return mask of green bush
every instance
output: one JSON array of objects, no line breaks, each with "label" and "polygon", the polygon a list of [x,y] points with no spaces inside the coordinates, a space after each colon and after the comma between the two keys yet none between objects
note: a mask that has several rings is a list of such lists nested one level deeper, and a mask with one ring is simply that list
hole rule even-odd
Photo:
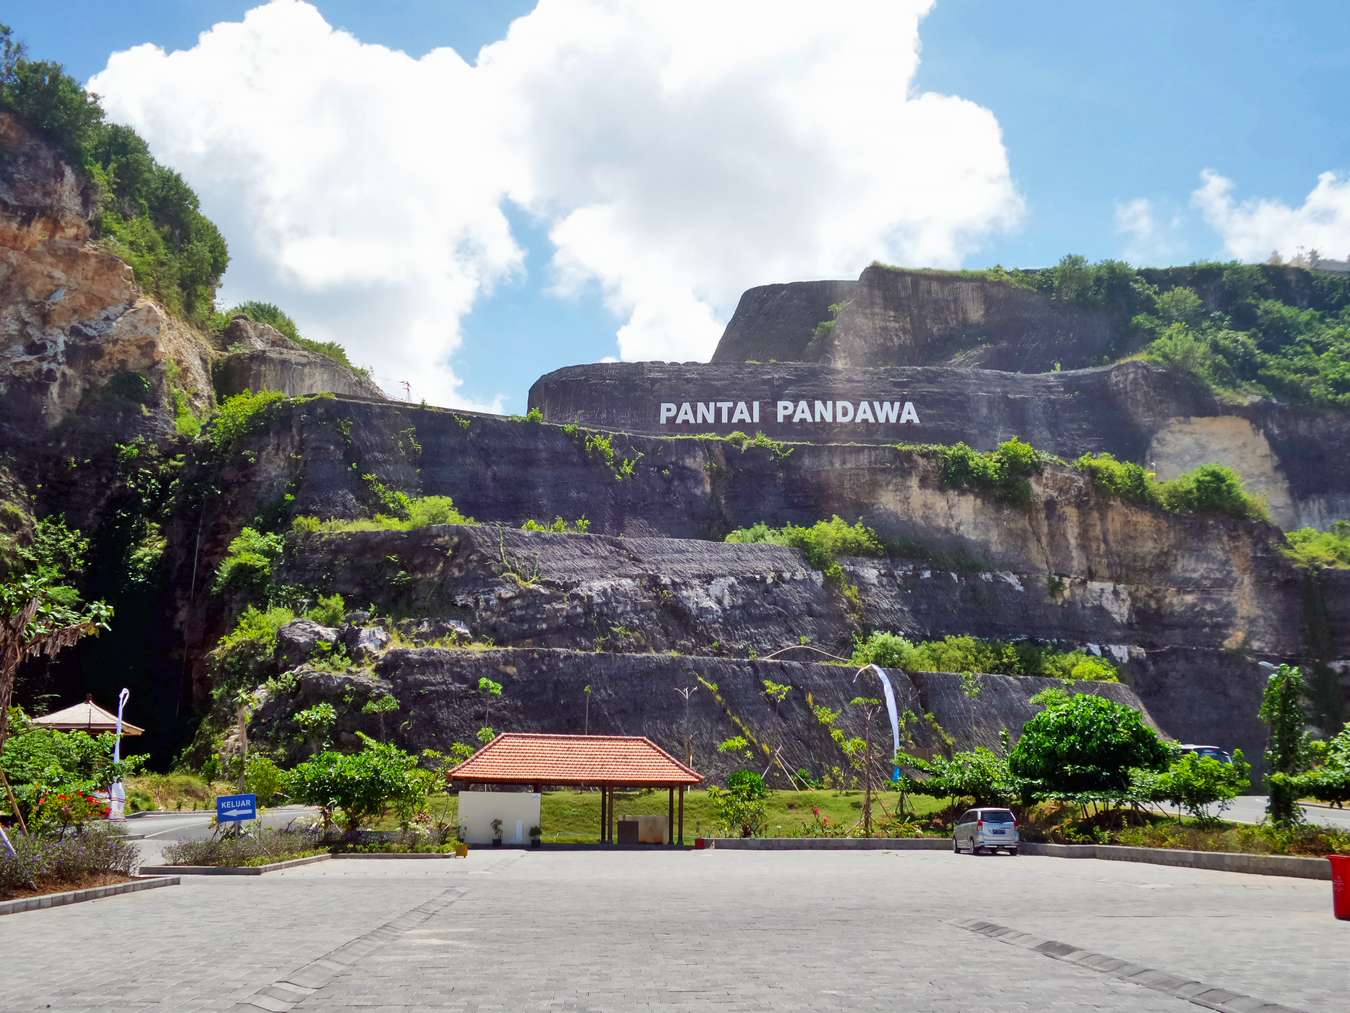
[{"label": "green bush", "polygon": [[1246,491],[1242,477],[1230,467],[1216,464],[1204,464],[1172,480],[1160,482],[1149,472],[1137,464],[1119,461],[1109,453],[1083,455],[1074,462],[1074,467],[1089,476],[1096,487],[1126,500],[1158,506],[1175,513],[1219,513],[1244,519],[1269,521],[1268,508],[1260,498]]},{"label": "green bush", "polygon": [[1251,765],[1246,762],[1241,750],[1235,750],[1232,764],[1186,752],[1173,760],[1167,768],[1159,773],[1148,771],[1139,772],[1134,787],[1134,793],[1142,800],[1169,803],[1203,823],[1213,823],[1231,806],[1233,799],[1251,789]]},{"label": "green bush", "polygon": [[1319,763],[1310,770],[1296,776],[1291,793],[1296,797],[1309,797],[1325,802],[1342,805],[1350,802],[1350,723],[1347,723],[1338,734],[1326,743]]},{"label": "green bush", "polygon": [[1084,454],[1074,462],[1074,468],[1088,475],[1096,487],[1124,499],[1152,505],[1159,505],[1158,483],[1152,474],[1138,464],[1119,461],[1110,453]]},{"label": "green bush", "polygon": [[262,609],[250,605],[242,613],[231,631],[219,639],[208,655],[208,665],[220,694],[224,693],[259,674],[271,662],[276,650],[279,629],[294,620],[294,614],[289,608],[277,607]]},{"label": "green bush", "polygon": [[403,515],[376,514],[373,518],[347,519],[334,518],[321,520],[310,516],[300,516],[293,519],[292,531],[299,533],[323,533],[392,530],[406,531],[434,525],[447,524],[470,525],[478,522],[457,510],[450,496],[426,496],[413,498],[405,497],[404,511]]},{"label": "green bush", "polygon": [[[51,792],[74,792],[89,793],[107,789],[114,779],[133,775],[149,758],[143,755],[127,756],[119,766],[113,763],[114,736],[107,732],[94,737],[81,731],[67,732],[55,731],[30,722],[16,709],[9,734],[0,753],[0,766],[12,787],[21,812],[25,819],[31,818],[39,798]],[[9,810],[8,799],[0,793],[0,810]]]},{"label": "green bush", "polygon": [[1031,493],[1030,477],[1040,471],[1045,458],[1028,443],[1015,437],[1001,443],[996,450],[988,452],[978,451],[961,441],[952,446],[899,444],[896,449],[937,457],[942,464],[942,481],[945,486],[982,492],[1004,502],[1023,505],[1030,501]]},{"label": "green bush", "polygon": [[1160,484],[1159,495],[1162,503],[1168,510],[1179,513],[1218,513],[1249,520],[1269,521],[1269,513],[1264,501],[1245,490],[1242,477],[1233,469],[1223,465],[1206,464],[1174,479]]},{"label": "green bush", "polygon": [[972,751],[956,752],[950,758],[938,757],[927,759],[903,752],[896,755],[895,764],[903,768],[909,768],[925,775],[921,780],[904,774],[901,785],[902,790],[928,797],[971,798],[975,805],[1010,805],[1020,794],[1020,785],[1010,772],[1007,759],[984,747],[978,747]]},{"label": "green bush", "polygon": [[434,774],[419,768],[417,758],[393,745],[362,736],[364,749],[354,755],[326,751],[292,768],[286,779],[287,795],[297,803],[316,806],[336,815],[350,836],[365,822],[376,820],[391,808],[403,819],[410,819],[424,808],[434,784]]},{"label": "green bush", "polygon": [[221,401],[206,425],[207,437],[217,451],[222,453],[229,450],[239,438],[248,433],[265,415],[268,409],[273,405],[286,400],[284,392],[267,390],[255,392],[246,390]]},{"label": "green bush", "polygon": [[221,828],[208,840],[176,842],[165,847],[163,857],[166,864],[173,865],[241,867],[264,865],[323,853],[319,832],[308,829],[280,829],[264,826],[260,822],[243,826],[240,834]]},{"label": "green bush", "polygon": [[273,565],[281,556],[283,549],[283,539],[281,535],[260,532],[251,527],[245,527],[229,544],[226,555],[218,567],[212,588],[213,592],[219,594],[228,591],[265,597],[271,582]]},{"label": "green bush", "polygon": [[527,519],[522,526],[522,530],[534,532],[559,533],[588,533],[590,526],[590,520],[583,516],[570,523],[560,516],[556,516],[551,523],[542,523],[533,519]]},{"label": "green bush", "polygon": [[1311,569],[1350,569],[1350,521],[1340,520],[1334,522],[1326,531],[1308,527],[1289,532],[1286,536],[1290,546],[1286,553],[1299,565]]},{"label": "green bush", "polygon": [[277,764],[267,756],[255,753],[249,756],[245,768],[245,784],[248,791],[256,795],[258,806],[270,806],[278,803],[284,797],[285,774]]},{"label": "green bush", "polygon": [[871,664],[908,670],[959,673],[984,673],[1047,677],[1068,680],[1118,681],[1118,669],[1109,660],[1081,651],[1061,651],[1028,643],[1014,643],[982,639],[966,635],[953,635],[937,640],[914,642],[894,633],[875,631],[866,638],[856,640],[851,663],[857,665]]},{"label": "green bush", "polygon": [[1067,703],[1040,712],[1029,720],[1009,758],[1010,773],[1027,781],[1031,791],[1066,793],[1127,790],[1134,769],[1156,770],[1169,764],[1170,752],[1137,710],[1096,695],[1077,694]]},{"label": "green bush", "polygon": [[757,772],[749,770],[737,770],[728,776],[726,789],[715,786],[708,787],[707,795],[722,826],[729,832],[734,832],[746,838],[755,836],[762,828],[768,809],[768,792],[762,776]]},{"label": "green bush", "polygon": [[320,596],[316,605],[306,612],[306,617],[326,626],[333,627],[341,626],[345,620],[346,610],[345,602],[341,594],[334,594],[327,596]]},{"label": "green bush", "polygon": [[827,521],[820,521],[808,527],[789,524],[781,528],[771,528],[763,523],[730,532],[724,539],[730,543],[765,543],[783,545],[799,549],[814,568],[824,571],[837,563],[839,557],[856,556],[881,556],[885,554],[885,548],[874,532],[859,521],[850,525],[836,515]]}]

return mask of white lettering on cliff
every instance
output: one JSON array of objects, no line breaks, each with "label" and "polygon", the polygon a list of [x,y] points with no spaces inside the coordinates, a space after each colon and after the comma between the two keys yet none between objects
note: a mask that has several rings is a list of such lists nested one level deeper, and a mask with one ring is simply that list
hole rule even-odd
[{"label": "white lettering on cliff", "polygon": [[[781,425],[811,424],[918,425],[920,420],[913,403],[908,401],[778,400],[775,404],[776,421]],[[732,425],[746,423],[759,424],[761,416],[761,401],[726,401],[658,402],[659,425]]]}]

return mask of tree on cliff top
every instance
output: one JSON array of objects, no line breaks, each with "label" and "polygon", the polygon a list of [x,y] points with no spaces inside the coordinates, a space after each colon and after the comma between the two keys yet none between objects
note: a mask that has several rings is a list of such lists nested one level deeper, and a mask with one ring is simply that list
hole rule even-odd
[{"label": "tree on cliff top", "polygon": [[28,60],[24,45],[14,40],[10,27],[0,24],[0,104],[54,144],[75,165],[83,169],[97,186],[99,200],[94,222],[96,233],[116,254],[131,264],[138,283],[173,311],[199,324],[207,322],[213,309],[215,290],[229,260],[226,244],[218,229],[199,211],[198,198],[178,173],[156,162],[144,141],[131,128],[106,122],[97,96],[87,91],[56,62]]}]

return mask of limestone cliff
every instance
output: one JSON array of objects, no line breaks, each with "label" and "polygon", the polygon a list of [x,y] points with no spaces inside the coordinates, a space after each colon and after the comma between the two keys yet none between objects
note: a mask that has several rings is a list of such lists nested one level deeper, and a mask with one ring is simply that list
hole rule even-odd
[{"label": "limestone cliff", "polygon": [[[1148,466],[1166,480],[1206,462],[1227,464],[1242,473],[1250,488],[1268,501],[1273,519],[1283,527],[1320,526],[1350,514],[1350,470],[1342,466],[1343,447],[1350,445],[1350,413],[1259,401],[1245,405],[1227,404],[1190,379],[1150,363],[1135,361],[1108,367],[1034,374],[946,367],[839,368],[815,363],[614,363],[567,367],[541,377],[531,389],[529,403],[549,421],[674,436],[743,431],[791,441],[965,443],[987,450],[1016,435],[1044,451],[1070,458],[1102,451]],[[912,403],[914,421],[866,422],[817,417],[816,405],[833,406],[837,402]],[[661,404],[758,404],[758,422],[715,416],[711,422],[662,418]],[[812,417],[803,421],[791,413],[780,420],[777,405],[806,403]]]},{"label": "limestone cliff", "polygon": [[[447,496],[486,526],[292,537],[276,578],[286,584],[377,606],[383,613],[436,620],[504,646],[749,656],[807,639],[845,654],[856,631],[887,628],[926,638],[956,633],[1048,640],[1113,656],[1162,728],[1177,737],[1218,740],[1260,752],[1262,730],[1255,717],[1264,677],[1257,660],[1346,656],[1350,643],[1338,617],[1330,620],[1331,639],[1314,651],[1306,613],[1305,579],[1282,554],[1275,528],[1221,517],[1186,517],[1113,499],[1071,469],[1049,466],[1036,478],[1026,506],[944,484],[939,461],[887,446],[804,444],[784,449],[633,435],[607,437],[587,430],[403,405],[317,399],[277,406],[220,462],[189,466],[184,482],[221,490],[200,509],[189,505],[167,530],[177,558],[178,626],[196,657],[223,631],[231,613],[201,586],[188,596],[192,572],[211,573],[241,522],[287,503],[294,513],[354,517],[380,510],[379,487]],[[855,609],[793,550],[721,544],[727,530],[756,523],[807,523],[833,515],[861,519],[894,546],[891,558],[847,560],[845,571],[862,596]],[[514,531],[527,519],[588,517],[592,536],[540,535]],[[210,685],[197,667],[198,700]]]},{"label": "limestone cliff", "polygon": [[814,361],[842,367],[897,365],[956,365],[1031,373],[1100,365],[1115,348],[1116,322],[1107,311],[1055,304],[1044,295],[1011,285],[939,271],[904,270],[876,265],[867,268],[856,282],[806,282],[758,287],[745,292],[712,359],[714,363],[745,361]]},{"label": "limestone cliff", "polygon": [[239,315],[228,324],[220,338],[226,352],[215,362],[214,375],[217,394],[222,398],[248,390],[277,390],[292,396],[324,392],[382,400],[385,396],[382,390],[362,372],[353,369],[330,357],[299,347],[270,326]]}]

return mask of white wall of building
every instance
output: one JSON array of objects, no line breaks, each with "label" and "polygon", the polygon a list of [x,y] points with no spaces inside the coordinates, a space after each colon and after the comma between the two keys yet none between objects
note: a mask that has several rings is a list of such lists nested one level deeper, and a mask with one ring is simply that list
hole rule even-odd
[{"label": "white wall of building", "polygon": [[491,844],[494,836],[492,821],[499,818],[502,822],[502,839],[504,845],[528,845],[530,828],[541,825],[541,794],[524,792],[464,790],[459,793],[458,823],[467,843],[479,845]]}]

